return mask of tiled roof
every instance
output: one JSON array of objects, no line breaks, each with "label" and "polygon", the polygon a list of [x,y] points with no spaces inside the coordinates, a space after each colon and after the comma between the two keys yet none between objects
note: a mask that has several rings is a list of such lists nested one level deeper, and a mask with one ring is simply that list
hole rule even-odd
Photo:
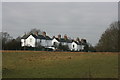
[{"label": "tiled roof", "polygon": [[67,41],[63,38],[59,39],[60,42],[65,42]]},{"label": "tiled roof", "polygon": [[21,37],[21,39],[25,39],[29,36],[27,35],[23,35],[25,36]]},{"label": "tiled roof", "polygon": [[37,38],[38,39],[47,39],[42,35],[38,35]]},{"label": "tiled roof", "polygon": [[31,35],[36,38],[38,37],[32,34],[25,34],[22,38],[22,39],[26,39]]},{"label": "tiled roof", "polygon": [[61,41],[57,38],[54,38],[58,41]]},{"label": "tiled roof", "polygon": [[66,42],[68,43],[72,43],[72,40],[67,39]]},{"label": "tiled roof", "polygon": [[81,45],[81,43],[76,41],[72,41],[79,45]]},{"label": "tiled roof", "polygon": [[46,36],[46,40],[53,40],[48,36]]},{"label": "tiled roof", "polygon": [[37,39],[41,39],[52,40],[49,36],[44,37],[43,35],[39,35],[37,36],[33,34],[28,34],[29,35],[25,35],[21,38],[24,39],[26,39],[31,35],[35,38]]},{"label": "tiled roof", "polygon": [[62,42],[72,43],[72,40],[61,38],[62,39],[55,38],[57,41]]},{"label": "tiled roof", "polygon": [[79,45],[86,45],[86,43],[79,42],[75,41],[72,41]]}]

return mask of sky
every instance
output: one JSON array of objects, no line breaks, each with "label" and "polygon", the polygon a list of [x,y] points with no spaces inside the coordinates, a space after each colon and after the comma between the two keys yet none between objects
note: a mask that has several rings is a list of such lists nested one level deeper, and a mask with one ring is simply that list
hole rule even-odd
[{"label": "sky", "polygon": [[19,36],[23,36],[25,32],[27,32],[34,28],[36,28],[46,32],[50,37],[59,35],[60,33],[63,37],[65,33],[67,36],[72,38],[74,39],[78,37],[87,39],[87,41],[93,45],[97,45],[96,44],[100,38],[101,34],[108,28],[111,23],[118,20],[118,3],[116,2],[3,2],[2,5],[2,30],[3,32],[7,32],[12,36],[15,38]]}]

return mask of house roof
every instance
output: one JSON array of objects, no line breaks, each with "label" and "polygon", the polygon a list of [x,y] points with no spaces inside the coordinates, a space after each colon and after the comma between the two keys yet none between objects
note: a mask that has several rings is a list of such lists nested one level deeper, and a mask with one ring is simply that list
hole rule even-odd
[{"label": "house roof", "polygon": [[78,45],[81,45],[81,43],[76,41],[72,41],[74,42]]},{"label": "house roof", "polygon": [[68,43],[72,43],[72,40],[68,39],[65,41]]},{"label": "house roof", "polygon": [[24,36],[20,38],[22,39],[25,39],[29,36],[27,35],[22,35]]},{"label": "house roof", "polygon": [[63,38],[59,39],[60,42],[65,42],[67,41]]},{"label": "house roof", "polygon": [[38,35],[37,38],[38,39],[47,39],[42,35]]},{"label": "house roof", "polygon": [[29,35],[25,35],[21,38],[24,39],[26,39],[31,35],[35,38],[37,39],[41,39],[52,40],[49,36],[44,37],[43,35],[39,35],[37,36],[33,34],[28,34]]},{"label": "house roof", "polygon": [[46,40],[53,40],[48,36],[46,36]]},{"label": "house roof", "polygon": [[62,42],[72,43],[72,40],[61,38],[60,39],[56,38],[55,38],[57,41]]},{"label": "house roof", "polygon": [[61,41],[57,38],[52,38],[55,39],[60,42]]},{"label": "house roof", "polygon": [[26,34],[20,39],[26,39],[31,35],[36,38],[37,38],[37,36],[33,34]]}]

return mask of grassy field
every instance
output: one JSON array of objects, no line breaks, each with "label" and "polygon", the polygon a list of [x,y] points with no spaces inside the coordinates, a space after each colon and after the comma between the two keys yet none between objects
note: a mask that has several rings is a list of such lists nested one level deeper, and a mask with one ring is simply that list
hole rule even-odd
[{"label": "grassy field", "polygon": [[87,52],[89,53],[81,52],[46,52],[22,51],[3,51],[2,56],[2,60],[3,64],[2,68],[3,72],[3,78],[90,78],[88,77],[95,78],[117,78],[118,76],[118,54],[116,53],[102,53],[96,52],[98,53]]}]

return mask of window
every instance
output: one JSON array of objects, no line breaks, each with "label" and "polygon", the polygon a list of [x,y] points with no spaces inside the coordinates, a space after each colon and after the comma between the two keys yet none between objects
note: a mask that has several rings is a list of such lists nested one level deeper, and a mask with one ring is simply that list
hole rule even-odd
[{"label": "window", "polygon": [[53,44],[55,47],[56,43],[56,42],[54,42]]},{"label": "window", "polygon": [[73,44],[73,49],[75,47]]},{"label": "window", "polygon": [[32,38],[30,38],[30,43],[32,43]]}]

